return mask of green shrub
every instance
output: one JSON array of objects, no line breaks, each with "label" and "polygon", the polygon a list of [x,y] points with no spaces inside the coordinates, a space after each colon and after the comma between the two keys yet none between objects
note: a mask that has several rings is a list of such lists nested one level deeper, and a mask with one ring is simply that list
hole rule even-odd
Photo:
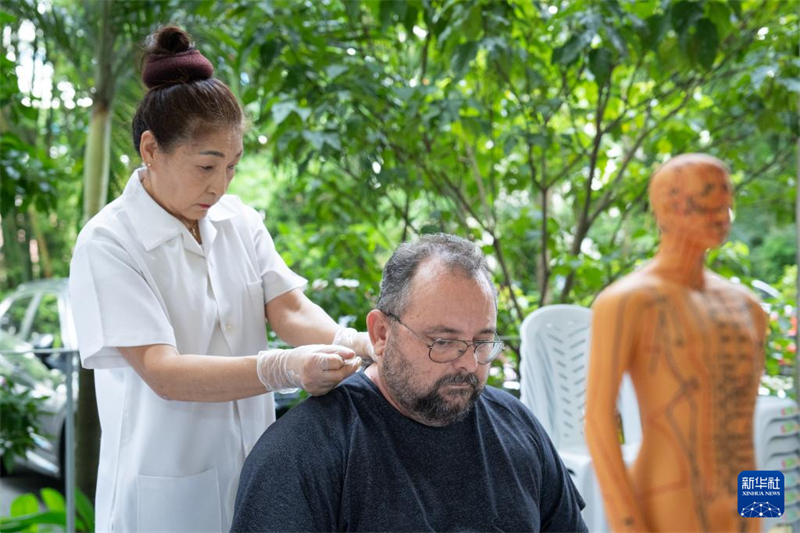
[{"label": "green shrub", "polygon": [[[0,517],[0,532],[5,533],[24,531],[39,532],[66,531],[66,503],[62,494],[52,488],[45,488],[40,491],[41,504],[34,494],[28,493],[20,495],[12,502],[9,516]],[[75,509],[75,532],[94,532],[94,510],[91,502],[87,496],[76,488]],[[41,506],[45,507],[44,511],[40,510]]]},{"label": "green shrub", "polygon": [[22,457],[35,446],[33,435],[40,432],[40,418],[45,412],[43,405],[47,397],[36,397],[29,388],[16,384],[10,376],[0,373],[0,429],[0,455],[4,469],[9,471],[13,470],[14,459]]}]

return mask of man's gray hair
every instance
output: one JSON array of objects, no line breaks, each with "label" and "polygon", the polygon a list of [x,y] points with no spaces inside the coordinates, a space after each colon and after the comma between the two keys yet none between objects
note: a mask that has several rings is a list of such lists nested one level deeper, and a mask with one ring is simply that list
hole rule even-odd
[{"label": "man's gray hair", "polygon": [[448,268],[468,277],[486,282],[491,289],[497,305],[497,292],[485,257],[480,249],[473,243],[463,238],[448,234],[439,233],[424,235],[412,242],[400,244],[384,267],[377,307],[380,311],[401,317],[409,306],[412,281],[419,265],[425,260],[435,258]]}]

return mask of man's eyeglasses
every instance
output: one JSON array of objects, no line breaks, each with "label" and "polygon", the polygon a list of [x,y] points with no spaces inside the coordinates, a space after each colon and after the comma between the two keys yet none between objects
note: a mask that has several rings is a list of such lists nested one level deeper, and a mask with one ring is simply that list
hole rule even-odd
[{"label": "man's eyeglasses", "polygon": [[471,345],[474,349],[476,359],[478,363],[483,365],[491,363],[500,353],[504,347],[504,342],[496,339],[492,340],[479,340],[470,342],[464,340],[435,338],[432,343],[428,343],[425,338],[414,331],[393,314],[384,312],[385,315],[394,320],[408,330],[429,348],[429,358],[433,361],[439,363],[445,363],[453,361],[464,355],[468,350]]}]

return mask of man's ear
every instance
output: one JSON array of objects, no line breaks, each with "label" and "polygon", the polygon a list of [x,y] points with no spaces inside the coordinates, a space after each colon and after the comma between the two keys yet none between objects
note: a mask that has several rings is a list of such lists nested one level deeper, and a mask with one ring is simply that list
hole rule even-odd
[{"label": "man's ear", "polygon": [[370,312],[366,317],[367,327],[376,357],[382,357],[386,345],[389,327],[389,318],[379,310],[375,309]]}]

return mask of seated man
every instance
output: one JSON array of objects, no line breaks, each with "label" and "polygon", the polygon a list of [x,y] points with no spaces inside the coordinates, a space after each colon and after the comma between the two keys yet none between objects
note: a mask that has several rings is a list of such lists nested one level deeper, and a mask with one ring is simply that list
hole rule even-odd
[{"label": "seated man", "polygon": [[491,362],[503,348],[495,333],[497,297],[483,254],[472,243],[452,235],[433,235],[399,247],[385,267],[377,309],[369,313],[367,321],[376,361],[362,373],[354,374],[327,395],[308,399],[271,426],[263,435],[243,465],[232,531],[587,531],[579,510],[585,506],[547,435],[532,414],[513,396],[485,385]]}]

